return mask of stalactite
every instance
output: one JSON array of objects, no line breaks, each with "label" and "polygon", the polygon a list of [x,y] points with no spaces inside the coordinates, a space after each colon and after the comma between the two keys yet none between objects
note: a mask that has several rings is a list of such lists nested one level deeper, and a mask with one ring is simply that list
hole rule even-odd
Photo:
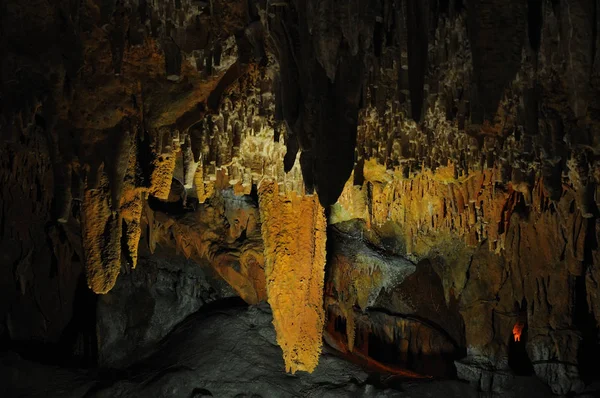
[{"label": "stalactite", "polygon": [[135,135],[131,130],[131,125],[129,120],[125,119],[118,127],[114,129],[112,137],[116,143],[116,147],[114,151],[110,151],[105,158],[105,166],[108,175],[111,192],[111,201],[113,210],[117,210],[121,200],[121,196],[124,188],[124,180],[128,171],[131,157],[131,153],[134,146],[133,142]]},{"label": "stalactite", "polygon": [[424,88],[428,57],[428,1],[418,0],[408,0],[407,5],[407,10],[408,56],[408,69],[412,116],[413,120],[420,122],[422,116],[422,112],[424,97]]},{"label": "stalactite", "polygon": [[197,167],[194,176],[194,184],[196,191],[196,193],[199,203],[203,203],[214,194],[214,182],[210,180],[205,181],[205,168],[201,161]]},{"label": "stalactite", "polygon": [[[209,2],[179,1],[102,2],[57,9],[49,2],[33,3],[10,1],[1,87],[8,93],[0,99],[0,136],[9,139],[0,158],[4,180],[1,222],[8,280],[22,296],[49,297],[38,293],[58,279],[59,291],[51,305],[67,307],[61,280],[84,259],[89,286],[99,294],[112,289],[123,262],[136,267],[142,222],[147,221],[149,251],[159,257],[163,248],[208,267],[249,304],[269,299],[288,371],[313,370],[318,360],[323,319],[322,287],[325,256],[325,220],[313,190],[330,212],[331,231],[346,227],[361,255],[332,247],[325,306],[344,319],[345,353],[367,355],[371,346],[399,348],[401,358],[434,352],[433,334],[417,320],[373,313],[376,304],[434,317],[460,334],[469,355],[485,359],[485,368],[464,373],[478,382],[501,367],[512,325],[501,319],[514,297],[527,297],[532,304],[528,324],[536,334],[527,342],[538,373],[558,394],[578,393],[580,353],[597,340],[584,321],[573,321],[572,312],[600,314],[597,202],[600,192],[598,157],[598,0],[380,0],[258,2],[251,8],[245,0]],[[403,285],[396,271],[416,274],[429,266],[437,289],[401,297],[416,278]],[[388,255],[388,250],[418,263],[399,266]],[[32,30],[19,22],[30,17],[44,25]],[[418,298],[434,294],[427,306],[417,307]],[[235,213],[242,195],[252,204]],[[32,51],[13,51],[29,39]],[[39,132],[50,140],[39,148]],[[225,196],[235,204],[223,211]],[[445,309],[459,320],[442,318]],[[56,330],[43,316],[43,327]],[[265,246],[258,235],[258,217]],[[257,184],[260,212],[255,206]]]},{"label": "stalactite", "polygon": [[324,322],[323,293],[325,259],[326,223],[324,212],[316,196],[298,196],[293,192],[286,194],[280,194],[278,186],[275,182],[263,181],[259,188],[259,204],[262,226],[262,234],[265,246],[267,289],[268,301],[273,311],[275,329],[278,343],[282,348],[287,371],[294,373],[299,370],[312,372],[318,363],[322,342],[322,333]]},{"label": "stalactite", "polygon": [[141,220],[143,205],[143,196],[146,194],[141,190],[131,189],[133,190],[128,190],[121,196],[120,211],[121,216],[126,227],[127,252],[131,262],[131,267],[135,268],[137,264],[138,252],[138,247],[141,235]]},{"label": "stalactite", "polygon": [[168,152],[156,156],[155,160],[153,162],[153,171],[151,177],[151,185],[149,190],[150,194],[159,199],[167,201],[171,186],[173,174],[176,164],[176,159],[175,152],[172,153]]},{"label": "stalactite", "polygon": [[116,212],[111,211],[110,189],[107,175],[104,172],[103,166],[99,168],[98,187],[85,189],[82,207],[82,239],[88,286],[96,293],[101,294],[107,293],[114,285],[120,271],[121,251],[121,219]]},{"label": "stalactite", "polygon": [[183,155],[183,168],[184,180],[183,182],[186,189],[193,188],[196,171],[198,167],[198,162],[194,158],[194,154],[192,150],[192,144],[190,135],[185,135],[185,142],[182,147]]}]

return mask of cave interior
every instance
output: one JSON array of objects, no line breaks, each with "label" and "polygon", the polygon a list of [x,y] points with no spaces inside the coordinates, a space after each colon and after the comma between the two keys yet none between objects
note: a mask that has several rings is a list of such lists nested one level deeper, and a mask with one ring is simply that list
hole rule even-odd
[{"label": "cave interior", "polygon": [[421,397],[600,397],[600,76],[600,0],[2,0],[0,12],[0,396],[5,397]]}]

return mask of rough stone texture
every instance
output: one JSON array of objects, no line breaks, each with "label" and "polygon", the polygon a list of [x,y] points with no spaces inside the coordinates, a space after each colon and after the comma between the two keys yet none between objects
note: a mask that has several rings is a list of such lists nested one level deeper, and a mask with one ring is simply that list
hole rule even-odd
[{"label": "rough stone texture", "polygon": [[96,293],[106,293],[114,286],[121,267],[121,238],[122,234],[121,219],[111,211],[110,192],[108,180],[101,167],[99,171],[101,174],[97,188],[86,190],[82,205],[82,239],[88,286]]},{"label": "rough stone texture", "polygon": [[[291,396],[346,397],[360,396],[369,397],[421,397],[425,396],[474,397],[480,396],[465,384],[456,381],[408,382],[396,381],[393,388],[374,385],[367,381],[369,375],[358,367],[326,350],[313,374],[301,373],[291,376],[285,373],[281,350],[276,343],[276,337],[269,308],[264,306],[246,309],[227,309],[195,315],[187,319],[163,341],[155,354],[129,371],[126,378],[115,377],[96,381],[93,375],[37,365],[13,355],[3,356],[0,363],[2,386],[0,390],[6,397],[21,394],[29,396],[84,397],[174,397],[207,396],[229,397],[252,396],[287,397]],[[513,396],[544,396],[543,386],[515,383]]]},{"label": "rough stone texture", "polygon": [[299,370],[312,372],[318,364],[321,351],[324,320],[323,293],[326,253],[326,218],[323,210],[315,195],[300,197],[293,192],[289,194],[280,194],[276,183],[269,181],[262,181],[258,192],[262,229],[262,235],[265,247],[265,275],[267,282],[267,299],[272,309],[277,340],[283,351],[287,371],[293,373]]},{"label": "rough stone texture", "polygon": [[398,249],[383,235],[379,236],[377,231],[366,227],[367,223],[354,220],[335,224],[329,237],[328,249],[331,253],[326,289],[326,303],[328,311],[327,333],[336,341],[335,346],[342,351],[351,351],[391,366],[411,371],[421,375],[454,376],[453,359],[462,357],[464,348],[464,325],[455,302],[446,303],[440,279],[427,261],[414,264],[395,253]]},{"label": "rough stone texture", "polygon": [[62,227],[47,224],[51,218],[53,174],[45,140],[40,135],[34,135],[19,143],[3,144],[0,159],[0,178],[2,185],[0,196],[1,221],[0,238],[0,312],[0,329],[2,334],[16,340],[32,340],[57,342],[72,316],[75,292],[83,267],[80,238],[74,233],[71,224]]},{"label": "rough stone texture", "polygon": [[[361,191],[347,186],[352,193],[341,195],[340,206],[348,208],[333,214],[339,218],[353,210],[355,217],[364,217],[376,234],[386,238],[400,240],[396,249],[420,259],[433,258],[434,271],[441,277],[446,306],[457,302],[464,320],[467,352],[469,356],[486,358],[502,372],[507,367],[508,345],[519,310],[526,311],[529,331],[527,349],[537,375],[551,385],[555,393],[564,394],[570,390],[583,390],[577,365],[581,348],[579,334],[574,328],[574,297],[583,293],[576,287],[575,278],[582,278],[585,244],[589,221],[573,208],[577,197],[567,189],[559,202],[551,202],[545,195],[542,183],[538,182],[527,205],[521,193],[512,190],[502,191],[491,174],[474,173],[466,180],[446,181],[441,171],[435,175],[425,173],[406,179],[396,174],[372,173],[365,168],[365,182]],[[401,300],[392,306],[404,313]],[[361,210],[357,204],[365,204]]]},{"label": "rough stone texture", "polygon": [[188,211],[178,215],[169,212],[153,211],[150,207],[146,208],[144,221],[147,226],[147,242],[150,252],[154,252],[158,246],[175,249],[177,253],[200,264],[208,263],[246,302],[254,304],[266,299],[265,262],[259,224],[260,217],[255,199],[248,196],[236,196],[230,189],[218,192],[212,198],[210,203],[201,204],[196,211]]},{"label": "rough stone texture", "polygon": [[[128,4],[93,1],[74,5],[59,3],[50,5],[7,3],[3,15],[3,65],[2,92],[11,94],[2,98],[2,142],[17,142],[20,136],[39,134],[47,140],[46,154],[49,158],[54,178],[53,219],[65,224],[69,219],[71,207],[80,200],[84,202],[82,220],[95,220],[85,227],[85,258],[89,284],[96,292],[106,292],[115,284],[121,250],[128,254],[126,260],[134,268],[139,234],[140,196],[150,195],[167,200],[180,148],[186,141],[188,128],[203,119],[207,111],[218,111],[223,91],[246,72],[250,43],[237,40],[235,35],[243,32],[251,17],[246,2],[220,2],[210,7],[188,1],[177,3],[136,1]],[[22,18],[39,23],[39,27],[31,31],[22,26]],[[126,224],[127,239],[123,248],[120,239],[122,218]],[[91,241],[103,238],[106,226],[110,226],[110,238],[105,242]],[[219,158],[216,167],[230,162]],[[123,209],[118,208],[124,196]],[[94,204],[88,199],[96,196]]]},{"label": "rough stone texture", "polygon": [[[454,355],[468,355],[456,364],[459,374],[483,389],[498,391],[514,371],[513,325],[524,324],[521,360],[556,393],[577,393],[599,376],[592,371],[599,353],[598,320],[600,314],[598,228],[600,92],[600,4],[590,0],[470,0],[299,1],[58,1],[52,2],[7,0],[0,5],[0,173],[1,187],[0,240],[0,329],[6,342],[39,340],[44,343],[67,340],[78,317],[91,313],[94,305],[74,299],[82,270],[94,292],[107,293],[127,268],[134,267],[141,237],[152,252],[169,247],[198,263],[207,263],[250,304],[267,298],[265,267],[272,260],[261,239],[256,189],[263,179],[274,182],[280,193],[301,200],[315,190],[332,224],[348,223],[351,234],[361,233],[365,254],[382,253],[387,267],[403,255],[415,263],[415,271],[400,283],[375,292],[385,281],[381,273],[365,274],[359,255],[333,257],[331,272],[341,292],[327,292],[332,316],[341,307],[363,324],[360,334],[398,347],[409,339],[399,329],[418,337],[402,353],[451,346]],[[356,281],[338,278],[343,268],[358,276]],[[423,283],[422,293],[412,285]]]},{"label": "rough stone texture", "polygon": [[415,271],[415,266],[404,258],[391,256],[380,253],[366,245],[360,237],[337,232],[329,246],[333,253],[330,257],[328,264],[331,270],[326,290],[327,294],[326,305],[335,305],[342,314],[346,322],[347,343],[349,350],[353,351],[355,335],[355,327],[354,312],[356,307],[361,310],[365,310],[369,307],[373,307],[382,290],[390,289],[399,284],[408,276]]},{"label": "rough stone texture", "polygon": [[206,264],[202,267],[192,261],[183,259],[171,252],[159,249],[151,255],[146,251],[140,259],[140,269],[121,276],[112,290],[99,299],[97,313],[98,359],[100,366],[111,368],[122,368],[130,365],[151,352],[153,346],[163,338],[179,323],[189,315],[199,310],[203,305],[222,298],[235,296],[235,292],[228,285],[211,274],[211,270]]},{"label": "rough stone texture", "polygon": [[288,126],[287,150],[294,156],[300,151],[302,172],[308,191],[316,190],[323,206],[334,204],[353,168],[357,124],[362,85],[367,68],[367,55],[373,36],[375,10],[364,0],[353,0],[342,6],[329,1],[291,1],[284,4],[267,4],[268,9],[261,9],[261,22],[267,29],[267,43],[275,55],[281,70],[278,100],[280,104],[281,116]]},{"label": "rough stone texture", "polygon": [[[598,92],[598,68],[591,60],[595,55],[590,43],[599,39],[588,26],[594,25],[594,2],[543,2],[538,3],[476,1],[466,10],[449,6],[431,27],[424,83],[424,114],[416,116],[411,72],[411,25],[407,27],[408,80],[404,80],[405,55],[393,50],[397,44],[404,51],[403,36],[382,54],[378,78],[368,82],[367,98],[370,103],[360,111],[357,140],[358,164],[332,212],[331,223],[361,218],[372,233],[364,234],[377,244],[387,240],[394,249],[417,260],[428,259],[442,282],[446,306],[458,305],[465,325],[464,337],[470,370],[480,367],[477,379],[498,370],[498,378],[509,371],[511,330],[525,312],[528,335],[525,343],[534,373],[549,384],[556,394],[581,391],[598,347],[596,298],[597,208],[595,201],[597,182],[598,105],[586,93]],[[405,313],[404,300],[388,303]],[[418,13],[419,9],[409,7],[398,12]],[[479,388],[492,388],[486,381]]]}]

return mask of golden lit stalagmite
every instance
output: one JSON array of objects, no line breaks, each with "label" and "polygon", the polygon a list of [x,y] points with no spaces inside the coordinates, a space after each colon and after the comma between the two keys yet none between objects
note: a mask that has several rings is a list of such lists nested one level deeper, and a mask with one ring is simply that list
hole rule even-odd
[{"label": "golden lit stalagmite", "polygon": [[199,164],[196,169],[194,176],[194,184],[196,191],[199,203],[203,203],[214,194],[214,188],[215,184],[211,181],[207,182],[204,181],[204,176],[205,172],[203,164]]},{"label": "golden lit stalagmite", "polygon": [[322,342],[322,333],[324,322],[323,293],[326,237],[326,221],[323,209],[319,203],[317,196],[299,196],[294,192],[280,194],[278,184],[264,180],[259,187],[259,202],[266,261],[265,267],[268,301],[272,308],[277,340],[282,349],[287,371],[294,373],[299,370],[312,372],[318,363]]}]

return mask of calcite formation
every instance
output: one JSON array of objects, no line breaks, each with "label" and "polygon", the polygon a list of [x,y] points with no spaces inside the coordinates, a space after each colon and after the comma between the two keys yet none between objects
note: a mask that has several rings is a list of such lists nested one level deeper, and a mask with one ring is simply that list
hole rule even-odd
[{"label": "calcite formation", "polygon": [[133,189],[126,191],[121,198],[120,211],[121,209],[121,216],[126,227],[125,231],[127,242],[127,252],[131,263],[131,267],[135,268],[137,264],[138,248],[141,235],[141,220],[143,209],[143,204],[145,193],[142,191]]},{"label": "calcite formation", "polygon": [[202,119],[189,130],[190,143],[193,156],[190,160],[197,163],[193,181],[199,202],[203,203],[212,196],[215,190],[231,186],[238,195],[249,195],[253,185],[257,185],[264,178],[275,180],[281,185],[281,191],[303,193],[305,189],[299,165],[294,154],[288,167],[281,161],[286,155],[286,142],[285,125],[275,119],[275,99],[273,91],[274,80],[277,70],[272,68],[261,70],[254,66],[249,66],[246,74],[231,84],[222,95],[221,104],[215,112]]},{"label": "calcite formation", "polygon": [[213,270],[229,284],[248,303],[255,304],[266,299],[265,260],[263,254],[260,230],[256,225],[259,218],[257,206],[246,198],[236,198],[232,192],[225,192],[221,195],[213,197],[211,204],[200,205],[196,212],[189,212],[174,218],[165,213],[146,207],[143,220],[148,232],[146,237],[150,251],[155,252],[157,245],[174,249],[181,255]]},{"label": "calcite formation", "polygon": [[171,185],[174,169],[175,171],[176,159],[175,151],[169,152],[157,155],[153,163],[154,170],[152,171],[151,182],[149,193],[156,197],[156,198],[166,200],[168,197],[171,189]]},{"label": "calcite formation", "polygon": [[[364,172],[365,180],[361,190],[349,184],[331,216],[340,223],[345,217],[362,218],[382,237],[397,239],[400,251],[410,255],[416,260],[438,258],[436,269],[442,280],[446,304],[459,299],[463,318],[474,322],[465,322],[465,333],[472,355],[500,358],[508,354],[506,343],[511,336],[517,317],[513,303],[524,299],[529,303],[528,314],[529,333],[528,344],[530,355],[540,361],[554,357],[566,362],[574,360],[578,349],[572,334],[573,318],[572,296],[583,295],[580,299],[594,301],[585,291],[593,292],[593,280],[589,276],[587,289],[578,291],[574,284],[564,285],[556,281],[577,278],[584,280],[585,243],[589,229],[588,220],[576,208],[577,196],[572,188],[566,186],[560,201],[552,202],[540,179],[533,185],[530,199],[510,185],[503,187],[494,176],[495,171],[474,172],[464,179],[448,179],[453,173],[441,168],[436,173],[424,172],[406,179],[400,174],[378,172],[370,169],[382,166],[366,164]],[[570,344],[558,343],[562,350],[539,352],[535,347],[543,340],[569,338]],[[540,369],[539,375],[552,378],[565,371],[560,369]],[[572,369],[566,369],[570,379],[579,377]],[[505,314],[501,321],[494,318],[495,313]],[[579,388],[575,384],[557,388]],[[498,333],[505,337],[496,340]],[[571,293],[563,294],[565,288]]]},{"label": "calcite formation", "polygon": [[343,335],[344,329],[350,326],[346,312],[334,305],[328,308],[329,321],[327,325],[326,338],[333,345],[342,352],[352,351],[352,355],[371,359],[386,364],[391,362],[393,367],[388,372],[392,374],[397,374],[415,379],[447,376],[452,373],[452,366],[443,356],[453,356],[456,350],[454,342],[442,331],[418,318],[405,317],[373,311],[366,313],[358,312],[352,315],[354,319],[351,324],[355,329],[355,341],[351,349]]},{"label": "calcite formation", "polygon": [[298,196],[293,192],[288,194],[280,193],[277,183],[264,180],[259,187],[259,203],[262,226],[262,234],[265,247],[265,273],[267,280],[267,299],[273,311],[273,317],[278,343],[282,348],[287,372],[294,373],[298,370],[312,372],[318,363],[321,351],[324,320],[323,293],[326,253],[326,220],[324,212],[316,196]]},{"label": "calcite formation", "polygon": [[326,307],[333,306],[337,309],[338,314],[330,314],[330,320],[340,315],[346,323],[346,343],[348,348],[351,352],[354,348],[356,328],[355,310],[366,310],[374,305],[377,297],[382,290],[389,289],[399,284],[409,275],[415,271],[415,265],[403,258],[381,253],[368,247],[359,236],[347,235],[339,231],[335,236],[334,242],[330,242],[330,246],[336,251],[331,255],[328,263],[330,270],[326,288]]},{"label": "calcite formation", "polygon": [[120,243],[122,234],[121,219],[116,213],[111,210],[111,203],[108,179],[104,172],[103,168],[99,168],[98,187],[86,189],[82,203],[82,239],[88,286],[96,293],[105,293],[112,288],[120,271],[121,265],[121,247]]},{"label": "calcite formation", "polygon": [[[157,254],[163,250],[199,264],[211,277],[223,279],[246,303],[270,302],[287,371],[313,371],[318,361],[324,324],[331,342],[347,354],[392,369],[402,366],[435,375],[436,365],[488,392],[501,393],[521,371],[513,366],[516,360],[558,394],[579,394],[599,378],[592,370],[600,352],[597,328],[600,317],[600,236],[598,200],[600,185],[600,3],[596,0],[428,0],[144,1],[55,2],[6,0],[0,15],[0,181],[0,335],[12,340],[60,342],[60,349],[93,353],[94,320],[78,324],[73,309],[93,317],[94,302],[84,292],[107,293],[120,273],[137,267],[138,249]],[[516,343],[514,325],[524,325]]]}]

